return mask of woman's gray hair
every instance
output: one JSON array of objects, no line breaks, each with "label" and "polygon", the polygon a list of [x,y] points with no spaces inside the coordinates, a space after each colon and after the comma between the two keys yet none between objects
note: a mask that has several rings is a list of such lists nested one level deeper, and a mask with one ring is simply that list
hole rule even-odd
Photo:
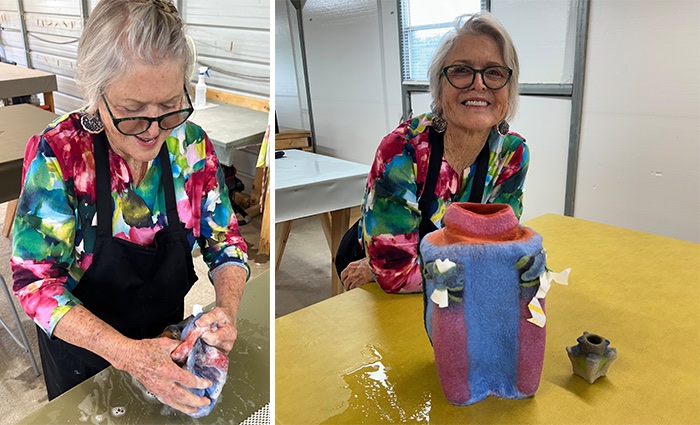
[{"label": "woman's gray hair", "polygon": [[487,36],[494,40],[501,51],[506,66],[511,68],[513,72],[510,81],[508,109],[505,119],[509,120],[514,117],[518,106],[519,63],[517,53],[511,38],[503,25],[488,12],[484,11],[471,15],[464,15],[456,18],[454,22],[455,29],[445,34],[434,54],[428,71],[431,96],[433,100],[431,105],[433,112],[437,112],[437,105],[441,97],[441,86],[440,81],[442,70],[445,66],[445,60],[459,37],[466,35],[476,35]]},{"label": "woman's gray hair", "polygon": [[168,0],[101,0],[93,10],[80,39],[78,48],[76,80],[84,95],[89,112],[94,112],[104,89],[121,76],[125,74],[134,63],[157,65],[166,60],[182,61],[183,85],[190,90],[188,83],[193,71],[194,54],[188,44],[184,24],[173,4]]}]

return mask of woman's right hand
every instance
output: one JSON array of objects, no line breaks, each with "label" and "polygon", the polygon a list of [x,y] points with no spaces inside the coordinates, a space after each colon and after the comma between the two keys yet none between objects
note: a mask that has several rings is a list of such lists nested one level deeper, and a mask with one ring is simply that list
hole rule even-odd
[{"label": "woman's right hand", "polygon": [[208,380],[200,378],[191,373],[180,368],[171,358],[170,354],[180,343],[180,341],[160,337],[162,338],[138,340],[130,340],[124,348],[122,361],[114,365],[117,369],[123,370],[135,377],[139,382],[161,402],[187,414],[194,413],[201,407],[208,406],[211,400],[195,395],[188,388],[204,389],[208,388],[213,384]]},{"label": "woman's right hand", "polygon": [[350,263],[341,273],[340,277],[345,290],[350,290],[361,286],[367,283],[375,281],[371,271],[367,257]]}]

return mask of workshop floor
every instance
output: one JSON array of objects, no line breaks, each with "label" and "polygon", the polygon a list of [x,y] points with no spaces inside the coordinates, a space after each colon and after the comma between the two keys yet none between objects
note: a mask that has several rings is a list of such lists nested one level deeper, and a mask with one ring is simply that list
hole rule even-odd
[{"label": "workshop floor", "polygon": [[[6,330],[0,326],[0,386],[0,407],[0,422],[11,424],[47,403],[47,398],[43,376],[35,376],[28,356],[12,339]],[[248,224],[241,227],[241,232],[249,246],[249,261],[253,277],[270,268],[270,260],[268,255],[259,254],[258,249],[262,215],[258,215]],[[200,278],[186,298],[186,311],[190,311],[193,304],[206,305],[214,300],[214,290],[206,275],[207,269],[199,254],[195,258],[195,267]],[[9,288],[11,284],[11,275],[9,263],[11,252],[11,241],[0,235],[0,272]],[[18,302],[13,299],[24,329],[40,368],[39,352],[36,343],[35,326],[19,306]],[[4,295],[0,295],[0,318],[17,334],[16,325]],[[7,204],[0,204],[0,229],[2,229]]]},{"label": "workshop floor", "polygon": [[[282,260],[275,276],[275,317],[279,317],[324,300],[331,297],[331,255],[318,217],[309,217],[294,221]],[[360,216],[360,210],[358,206],[352,210],[350,217],[350,224],[354,223]]]}]

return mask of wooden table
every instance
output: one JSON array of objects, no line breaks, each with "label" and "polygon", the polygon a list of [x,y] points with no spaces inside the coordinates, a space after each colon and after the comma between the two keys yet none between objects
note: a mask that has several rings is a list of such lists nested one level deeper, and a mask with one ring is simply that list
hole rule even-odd
[{"label": "wooden table", "polygon": [[[439,385],[432,349],[423,326],[423,302],[421,294],[387,295],[373,283],[276,319],[276,420],[278,424],[341,424],[405,422],[414,423],[467,424],[700,424],[700,244],[554,215],[546,215],[525,223],[543,235],[550,268],[556,271],[572,266],[568,287],[555,285],[547,295],[548,329],[543,374],[538,392],[532,398],[521,400],[502,400],[492,397],[471,406],[459,407],[447,403]],[[584,330],[607,337],[618,352],[618,358],[611,366],[607,376],[591,384],[572,374],[565,347],[575,345]]]},{"label": "wooden table", "polygon": [[279,266],[291,230],[293,219],[319,215],[333,260],[332,269],[332,295],[342,292],[342,284],[335,270],[334,257],[341,239],[349,227],[349,219],[351,208],[361,203],[369,170],[369,166],[313,153],[296,150],[287,150],[284,157],[275,160],[275,176],[276,270]]},{"label": "wooden table", "polygon": [[286,127],[280,127],[280,132],[275,134],[275,150],[296,149],[301,149],[307,151],[312,151],[311,142],[311,135],[310,131],[297,129]]},{"label": "wooden table", "polygon": [[[141,424],[240,423],[263,409],[267,409],[270,398],[270,341],[269,337],[270,321],[269,297],[270,293],[270,275],[267,271],[248,281],[240,307],[237,321],[238,337],[229,358],[228,378],[219,402],[210,415],[196,420],[173,410],[150,398],[145,397],[139,384],[135,384],[130,375],[110,367],[92,378],[80,384],[47,404],[37,411],[16,423],[21,424],[93,423],[116,424]],[[122,416],[112,409],[122,407],[126,411]]]}]

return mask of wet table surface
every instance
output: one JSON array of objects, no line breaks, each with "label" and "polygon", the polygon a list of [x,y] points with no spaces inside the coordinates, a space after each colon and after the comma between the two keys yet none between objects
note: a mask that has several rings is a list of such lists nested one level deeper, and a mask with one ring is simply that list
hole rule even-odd
[{"label": "wet table surface", "polygon": [[146,395],[142,387],[128,374],[110,367],[50,402],[39,410],[16,423],[21,424],[232,424],[241,423],[269,403],[270,362],[269,311],[270,277],[268,270],[248,282],[240,307],[238,319],[238,337],[229,358],[228,378],[219,401],[212,413],[206,417],[195,419],[166,406]]},{"label": "wet table surface", "polygon": [[[700,423],[700,244],[688,242],[557,215],[546,215],[524,223],[543,235],[549,266],[555,272],[571,266],[569,286],[554,285],[547,295],[547,338],[544,365],[539,389],[534,397],[521,400],[505,400],[492,397],[468,407],[453,406],[443,397],[435,367],[434,356],[423,325],[423,299],[421,294],[385,294],[373,283],[276,319],[276,423],[281,424],[433,423],[446,424],[478,423],[483,424],[617,424]],[[619,357],[610,367],[608,374],[591,385],[573,373],[565,348],[574,345],[584,330],[609,338]]]}]

